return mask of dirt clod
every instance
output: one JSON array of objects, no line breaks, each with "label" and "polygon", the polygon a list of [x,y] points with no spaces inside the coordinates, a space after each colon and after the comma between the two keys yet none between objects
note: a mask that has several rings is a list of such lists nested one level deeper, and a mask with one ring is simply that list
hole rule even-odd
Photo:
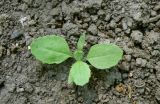
[{"label": "dirt clod", "polygon": [[142,32],[135,30],[137,31],[132,31],[131,36],[135,43],[141,43],[143,38],[143,33],[140,33]]}]

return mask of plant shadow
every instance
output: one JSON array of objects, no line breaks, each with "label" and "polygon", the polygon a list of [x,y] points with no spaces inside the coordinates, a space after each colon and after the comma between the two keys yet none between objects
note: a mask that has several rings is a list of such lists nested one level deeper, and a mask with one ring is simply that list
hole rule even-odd
[{"label": "plant shadow", "polygon": [[66,79],[68,76],[71,66],[74,62],[74,60],[70,58],[71,59],[68,59],[63,62],[59,64],[42,64],[42,69],[40,75],[40,77],[46,76],[47,77],[50,79],[56,79],[58,81],[62,81],[66,80]]}]

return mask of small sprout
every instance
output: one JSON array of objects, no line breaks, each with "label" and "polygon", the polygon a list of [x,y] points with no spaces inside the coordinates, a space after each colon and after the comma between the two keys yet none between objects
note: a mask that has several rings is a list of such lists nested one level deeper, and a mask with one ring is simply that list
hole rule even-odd
[{"label": "small sprout", "polygon": [[123,53],[122,49],[117,46],[118,45],[112,44],[97,44],[91,47],[88,54],[86,58],[84,56],[83,47],[85,43],[85,34],[82,34],[77,44],[77,51],[76,49],[74,53],[71,52],[67,43],[64,38],[55,35],[51,35],[40,37],[34,40],[31,44],[30,49],[31,47],[31,53],[39,60],[43,62],[41,63],[53,64],[57,64],[61,63],[67,59],[71,57],[73,57],[76,61],[72,66],[70,71],[68,79],[68,83],[74,83],[77,85],[82,86],[89,82],[90,77],[91,75],[91,71],[88,64],[82,60],[86,60],[87,61],[96,68],[99,69],[106,69],[116,65],[122,57]]}]

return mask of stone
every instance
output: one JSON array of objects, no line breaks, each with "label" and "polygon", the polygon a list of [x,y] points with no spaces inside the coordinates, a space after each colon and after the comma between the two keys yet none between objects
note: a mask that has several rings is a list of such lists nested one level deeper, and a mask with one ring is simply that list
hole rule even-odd
[{"label": "stone", "polygon": [[12,34],[11,35],[11,39],[15,39],[18,38],[23,35],[22,32],[23,31],[18,30],[14,30]]},{"label": "stone", "polygon": [[127,34],[130,34],[131,30],[132,29],[127,28],[129,29],[125,30],[126,35]]},{"label": "stone", "polygon": [[132,75],[134,76],[131,76],[135,79],[141,78],[142,80],[144,78],[144,74],[145,74],[142,70],[141,68],[137,68],[137,69],[132,71]]},{"label": "stone", "polygon": [[36,23],[36,21],[34,20],[30,20],[29,22],[28,20],[28,25],[31,26],[35,25]]},{"label": "stone", "polygon": [[78,31],[78,26],[75,24],[68,22],[64,24],[62,28],[62,29],[64,33],[67,33],[67,35],[70,35],[68,36],[72,35],[76,35]]},{"label": "stone", "polygon": [[156,27],[157,25],[160,29],[160,19],[157,23],[156,21]]},{"label": "stone", "polygon": [[29,93],[32,93],[33,89],[33,88],[30,83],[26,83],[24,86],[24,90]]},{"label": "stone", "polygon": [[134,57],[138,58],[149,59],[150,59],[150,55],[144,50],[137,48],[135,48],[132,52]]},{"label": "stone", "polygon": [[88,17],[83,20],[85,23],[90,22],[91,18],[89,17]]},{"label": "stone", "polygon": [[92,15],[91,18],[92,21],[95,22],[97,21],[98,17],[97,15]]},{"label": "stone", "polygon": [[0,6],[2,6],[4,2],[4,0],[0,1]]},{"label": "stone", "polygon": [[53,8],[50,12],[50,15],[54,16],[58,16],[60,13],[60,8],[59,7],[55,7],[57,8]]},{"label": "stone", "polygon": [[159,4],[155,6],[154,9],[156,11],[160,10],[160,3],[157,3]]},{"label": "stone", "polygon": [[145,67],[147,62],[146,60],[141,58],[137,58],[136,61],[136,65],[138,66]]},{"label": "stone", "polygon": [[89,26],[87,25],[89,24],[85,23],[81,26],[85,29]]},{"label": "stone", "polygon": [[160,56],[160,51],[159,50],[155,50],[150,53],[154,56]]},{"label": "stone", "polygon": [[124,55],[125,60],[129,62],[131,61],[131,55]]},{"label": "stone", "polygon": [[151,10],[151,16],[156,16],[157,15],[156,11]]},{"label": "stone", "polygon": [[98,40],[98,37],[91,35],[87,35],[86,38],[87,39],[89,43],[94,44],[96,44]]},{"label": "stone", "polygon": [[85,6],[83,7],[87,9],[87,12],[93,15],[96,15],[98,11],[101,7],[102,1],[104,0],[86,0],[85,3],[84,1],[82,5]]},{"label": "stone", "polygon": [[110,14],[107,14],[105,18],[105,21],[109,22],[108,21],[110,20],[111,16]]},{"label": "stone", "polygon": [[132,30],[131,37],[134,41],[136,43],[141,43],[143,38],[143,33],[137,30],[134,30],[133,32]]},{"label": "stone", "polygon": [[10,17],[10,15],[6,14],[1,14],[0,17],[0,23],[2,23],[6,21],[6,19],[9,19]]},{"label": "stone", "polygon": [[160,18],[160,14],[158,15],[157,15],[154,17],[150,18],[148,22],[154,22],[159,20]]},{"label": "stone", "polygon": [[28,33],[24,33],[25,40],[26,46],[29,46],[32,40],[30,35]]},{"label": "stone", "polygon": [[127,23],[128,27],[131,27],[132,29],[133,23],[134,22],[132,18],[127,18]]},{"label": "stone", "polygon": [[17,72],[21,72],[22,68],[20,65],[18,66],[17,67]]},{"label": "stone", "polygon": [[122,22],[122,26],[123,30],[127,30],[128,26],[125,18],[124,20],[123,18]]},{"label": "stone", "polygon": [[97,14],[99,15],[97,16],[101,16],[105,14],[104,10],[99,10]]},{"label": "stone", "polygon": [[128,78],[128,74],[127,73],[123,73],[122,76],[123,80]]},{"label": "stone", "polygon": [[121,28],[116,28],[115,31],[116,35],[117,34],[122,32]]},{"label": "stone", "polygon": [[19,86],[16,90],[17,93],[19,93],[24,91],[24,88],[19,88]]},{"label": "stone", "polygon": [[98,34],[98,30],[96,25],[95,24],[91,24],[88,29],[88,33],[89,32],[94,35],[97,35]]},{"label": "stone", "polygon": [[145,82],[141,79],[137,80],[135,80],[134,85],[138,88],[144,88],[145,86]]},{"label": "stone", "polygon": [[110,39],[100,38],[98,41],[99,44],[107,44],[111,43]]},{"label": "stone", "polygon": [[115,28],[116,26],[116,22],[113,20],[112,19],[109,25],[111,28]]},{"label": "stone", "polygon": [[126,62],[122,62],[119,66],[119,68],[123,71],[124,71],[128,72],[130,68],[130,64]]},{"label": "stone", "polygon": [[25,4],[21,4],[18,8],[23,11],[26,11],[28,7],[28,5],[24,3]]},{"label": "stone", "polygon": [[141,21],[142,20],[141,15],[142,17],[142,13],[140,12],[136,12],[132,14],[134,20],[139,21]]},{"label": "stone", "polygon": [[138,88],[137,90],[139,94],[144,94],[145,90],[145,88]]},{"label": "stone", "polygon": [[160,36],[158,32],[151,31],[150,33],[149,31],[147,38],[146,38],[150,44],[153,44],[159,41],[160,40]]},{"label": "stone", "polygon": [[70,14],[72,11],[71,6],[66,4],[66,2],[62,2],[61,6],[62,4],[62,13],[65,15],[70,15]]},{"label": "stone", "polygon": [[133,53],[133,49],[129,48],[126,44],[125,46],[124,44],[123,49],[126,54],[132,54]]},{"label": "stone", "polygon": [[44,30],[48,33],[46,34],[64,34],[61,29],[57,28],[58,29],[47,28]]}]

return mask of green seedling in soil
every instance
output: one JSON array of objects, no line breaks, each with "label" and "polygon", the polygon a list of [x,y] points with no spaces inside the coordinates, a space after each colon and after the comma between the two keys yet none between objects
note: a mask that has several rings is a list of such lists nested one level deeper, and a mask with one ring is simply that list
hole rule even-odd
[{"label": "green seedling in soil", "polygon": [[72,53],[67,43],[64,38],[59,36],[53,35],[51,35],[40,37],[34,40],[31,44],[31,53],[39,60],[43,62],[41,63],[53,64],[57,64],[61,63],[67,59],[71,57],[75,58],[76,62],[71,66],[71,69],[69,74],[68,81],[70,83],[74,83],[77,85],[82,86],[89,82],[89,80],[91,75],[91,71],[88,64],[82,60],[86,60],[87,61],[96,68],[99,69],[107,69],[111,67],[116,65],[122,57],[123,53],[122,49],[117,46],[118,45],[112,44],[99,44],[93,45],[89,51],[87,56],[85,58],[84,56],[83,47],[85,43],[85,34],[81,35],[77,44],[77,49]]}]

